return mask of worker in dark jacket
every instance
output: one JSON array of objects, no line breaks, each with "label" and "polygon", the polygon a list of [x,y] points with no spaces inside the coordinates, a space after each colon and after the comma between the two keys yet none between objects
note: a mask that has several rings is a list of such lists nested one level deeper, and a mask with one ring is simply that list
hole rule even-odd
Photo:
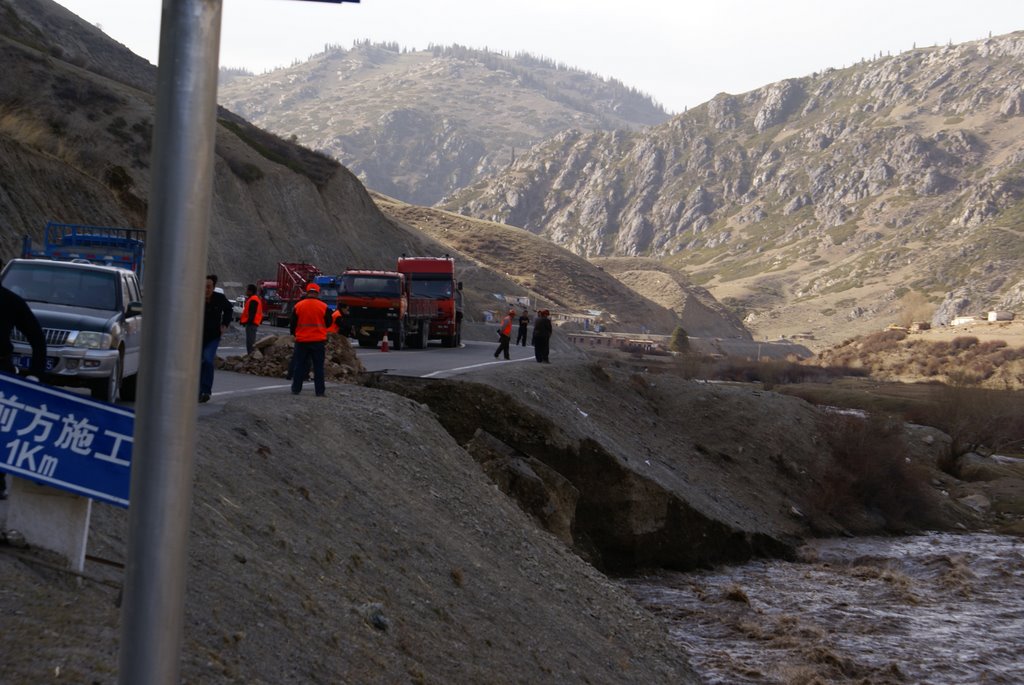
[{"label": "worker in dark jacket", "polygon": [[524,308],[518,319],[518,333],[516,343],[517,345],[526,346],[527,344],[527,336],[528,326],[530,322],[530,318],[527,309]]},{"label": "worker in dark jacket", "polygon": [[252,354],[257,334],[258,328],[262,321],[263,315],[263,304],[262,299],[257,294],[257,289],[255,284],[249,284],[246,288],[246,297],[240,318],[240,322],[244,328],[245,332],[245,339],[247,354]]},{"label": "worker in dark jacket", "polygon": [[218,276],[210,274],[206,278],[202,342],[202,353],[200,369],[200,379],[199,402],[207,402],[211,398],[217,351],[221,337],[230,325],[233,315],[233,310],[230,302],[224,294],[215,291]]},{"label": "worker in dark jacket", "polygon": [[308,283],[303,297],[294,306],[290,322],[290,331],[295,340],[292,364],[292,394],[300,394],[305,377],[305,371],[311,361],[313,368],[314,389],[316,396],[325,396],[324,368],[328,330],[333,324],[333,314],[325,303],[319,299],[319,286],[315,283]]},{"label": "worker in dark jacket", "polygon": [[[29,366],[29,374],[41,380],[45,372],[46,362],[46,342],[44,333],[37,319],[23,298],[11,290],[0,286],[0,370],[9,373],[17,373],[13,358],[13,345],[11,341],[12,330],[17,329],[31,345],[32,355]],[[0,472],[0,499],[6,498],[6,481],[4,472]]]},{"label": "worker in dark jacket", "polygon": [[336,306],[336,308],[332,315],[332,324],[327,333],[338,334],[345,337],[350,337],[351,331],[351,326],[349,316],[350,309],[348,305],[344,304],[339,301]]},{"label": "worker in dark jacket", "polygon": [[546,308],[539,311],[539,315],[534,324],[533,345],[535,349],[535,358],[538,363],[550,363],[549,358],[549,350],[550,340],[553,330],[549,312]]},{"label": "worker in dark jacket", "polygon": [[44,333],[37,319],[23,298],[7,288],[0,286],[0,370],[12,373],[16,372],[13,357],[13,345],[11,341],[12,330],[17,329],[25,338],[32,348],[32,357],[28,368],[31,376],[41,379],[45,373],[46,359],[46,342]]}]

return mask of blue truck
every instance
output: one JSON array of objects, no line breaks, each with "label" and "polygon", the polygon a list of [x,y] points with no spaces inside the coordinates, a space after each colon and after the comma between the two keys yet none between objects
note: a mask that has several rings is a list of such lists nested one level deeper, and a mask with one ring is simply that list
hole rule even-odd
[{"label": "blue truck", "polygon": [[320,292],[319,297],[328,307],[332,312],[336,310],[338,297],[340,293],[341,281],[340,276],[323,275],[319,275],[314,278],[314,282],[320,287]]},{"label": "blue truck", "polygon": [[[134,400],[140,357],[142,322],[142,299],[141,276],[144,264],[145,231],[141,229],[104,227],[50,222],[46,226],[42,244],[38,245],[26,236],[21,258],[8,261],[0,275],[0,282],[26,300],[44,331],[47,343],[46,381],[54,385],[88,388],[93,398],[105,401]],[[15,331],[12,336],[15,366],[27,368],[31,357],[30,345]]]}]

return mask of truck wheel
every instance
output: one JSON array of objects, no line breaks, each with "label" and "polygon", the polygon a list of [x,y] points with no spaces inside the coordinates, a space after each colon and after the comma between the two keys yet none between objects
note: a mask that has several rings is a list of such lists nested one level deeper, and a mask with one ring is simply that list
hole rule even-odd
[{"label": "truck wheel", "polygon": [[377,342],[374,338],[366,336],[360,336],[358,340],[359,347],[363,348],[376,347]]},{"label": "truck wheel", "polygon": [[91,398],[111,403],[116,402],[121,385],[123,369],[120,356],[115,363],[115,367],[109,377],[91,381],[90,388]]}]

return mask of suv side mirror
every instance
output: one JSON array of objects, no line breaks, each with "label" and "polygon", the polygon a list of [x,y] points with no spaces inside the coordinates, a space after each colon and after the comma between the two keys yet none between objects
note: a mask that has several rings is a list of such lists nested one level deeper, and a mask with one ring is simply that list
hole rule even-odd
[{"label": "suv side mirror", "polygon": [[130,302],[127,307],[126,314],[128,316],[138,316],[142,315],[142,303],[137,301],[133,302]]}]

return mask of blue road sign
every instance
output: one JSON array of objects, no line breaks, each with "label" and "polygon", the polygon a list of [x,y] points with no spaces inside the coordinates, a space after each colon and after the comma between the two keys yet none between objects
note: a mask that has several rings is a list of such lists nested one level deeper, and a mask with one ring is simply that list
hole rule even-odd
[{"label": "blue road sign", "polygon": [[134,411],[91,399],[71,392],[29,381],[7,373],[0,373],[0,469],[10,474],[119,506],[128,508],[131,458],[133,443]]}]

